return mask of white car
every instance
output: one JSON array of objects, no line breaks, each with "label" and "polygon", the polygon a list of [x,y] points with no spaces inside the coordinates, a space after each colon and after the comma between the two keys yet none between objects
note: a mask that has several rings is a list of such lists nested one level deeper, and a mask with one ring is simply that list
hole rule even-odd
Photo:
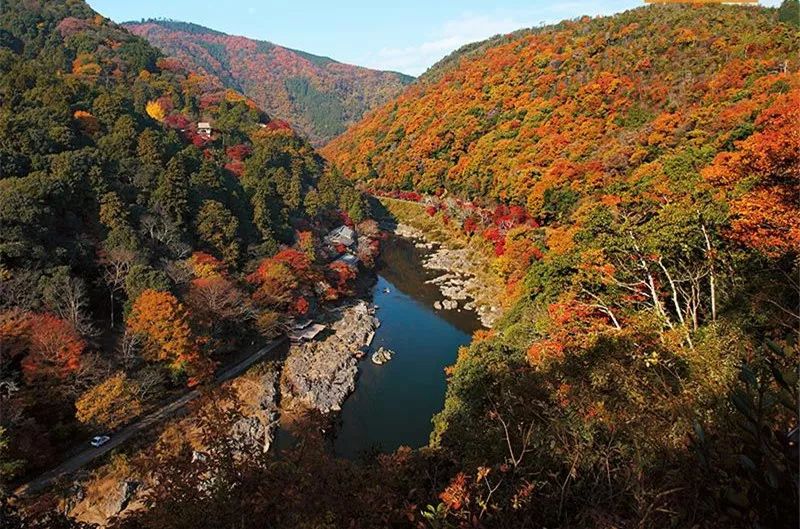
[{"label": "white car", "polygon": [[102,435],[98,436],[94,436],[90,442],[91,446],[95,447],[96,448],[102,446],[108,442],[110,440],[110,436],[106,435]]}]

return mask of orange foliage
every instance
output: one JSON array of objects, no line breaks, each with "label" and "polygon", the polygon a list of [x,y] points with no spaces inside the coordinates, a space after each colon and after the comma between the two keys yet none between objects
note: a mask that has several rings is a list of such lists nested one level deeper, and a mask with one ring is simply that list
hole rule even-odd
[{"label": "orange foliage", "polygon": [[300,275],[304,275],[310,273],[310,262],[307,255],[291,248],[287,248],[277,253],[272,259],[285,264],[294,272]]},{"label": "orange foliage", "polygon": [[564,345],[557,341],[550,339],[546,339],[540,341],[534,342],[529,348],[527,352],[527,356],[529,363],[533,366],[538,366],[547,360],[552,359],[556,359],[557,360],[563,358],[564,350]]},{"label": "orange foliage", "polygon": [[25,353],[27,349],[29,330],[29,322],[28,313],[18,309],[11,309],[0,313],[0,350],[5,360],[12,359]]},{"label": "orange foliage", "polygon": [[208,253],[202,252],[194,252],[189,259],[188,262],[194,276],[198,278],[208,278],[221,276],[225,275],[226,269],[224,263]]},{"label": "orange foliage", "polygon": [[472,343],[477,343],[488,340],[492,339],[496,334],[495,330],[491,329],[485,330],[487,329],[479,329],[474,332],[472,338]]},{"label": "orange foliage", "polygon": [[439,496],[442,501],[449,509],[458,510],[465,506],[469,499],[469,492],[467,484],[468,480],[466,474],[459,472],[451,481],[445,489]]},{"label": "orange foliage", "polygon": [[98,120],[89,112],[82,110],[76,110],[73,115],[74,118],[85,133],[92,135],[98,132],[100,128]]},{"label": "orange foliage", "polygon": [[308,311],[310,306],[308,302],[305,298],[301,296],[294,301],[291,306],[291,313],[298,315],[305,315]]},{"label": "orange foliage", "polygon": [[77,56],[72,65],[72,73],[79,76],[94,79],[98,77],[102,71],[102,68],[95,62],[95,58],[90,54],[86,53],[82,53]]},{"label": "orange foliage", "polygon": [[298,280],[287,265],[274,259],[269,258],[262,261],[256,271],[247,277],[248,282],[257,285],[257,289],[253,295],[253,300],[258,304],[271,306],[277,308],[291,301],[292,292],[298,287]]},{"label": "orange foliage", "polygon": [[[788,70],[797,70],[796,41],[787,28],[778,28],[769,12],[759,11],[745,19],[709,9],[702,26],[679,10],[658,12],[643,9],[623,16],[565,22],[545,32],[523,32],[484,45],[479,52],[464,52],[446,60],[394,101],[377,110],[322,149],[323,154],[354,179],[368,179],[375,189],[398,190],[410,180],[415,190],[429,192],[442,186],[466,199],[525,203],[532,216],[538,219],[548,191],[570,189],[582,200],[592,193],[607,193],[607,183],[629,177],[639,164],[651,162],[680,145],[718,148],[717,139],[727,137],[770,100],[770,87],[783,75],[775,72],[789,58]],[[753,42],[719,36],[729,35],[734,23],[743,34],[753,35]],[[504,248],[496,244],[499,256]]]},{"label": "orange foliage", "polygon": [[796,89],[777,97],[773,103],[759,115],[755,123],[758,131],[745,140],[736,143],[736,151],[719,154],[712,165],[703,172],[705,178],[717,185],[731,197],[733,218],[730,236],[740,242],[771,256],[777,256],[800,251],[800,202],[800,127],[800,89]]},{"label": "orange foliage", "polygon": [[127,326],[133,332],[142,335],[145,339],[144,355],[148,360],[168,361],[174,368],[179,369],[197,364],[200,358],[197,340],[193,334],[189,324],[189,316],[185,308],[171,293],[147,289],[134,302]]},{"label": "orange foliage", "polygon": [[38,380],[46,380],[50,379],[63,380],[77,371],[81,367],[82,355],[86,347],[86,343],[79,335],[70,323],[50,314],[37,314],[33,313],[28,315],[26,324],[27,330],[27,345],[28,353],[22,361],[22,367],[25,378],[29,383]]},{"label": "orange foliage", "polygon": [[336,291],[337,296],[349,292],[349,284],[357,275],[356,270],[342,262],[337,261],[332,263],[328,267],[329,272],[330,270],[331,281]]}]

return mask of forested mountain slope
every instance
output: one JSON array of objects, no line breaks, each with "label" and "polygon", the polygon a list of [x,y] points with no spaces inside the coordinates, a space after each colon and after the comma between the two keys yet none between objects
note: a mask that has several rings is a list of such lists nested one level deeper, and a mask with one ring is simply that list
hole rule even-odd
[{"label": "forested mountain slope", "polygon": [[791,527],[797,524],[797,445],[789,434],[797,425],[797,330],[800,169],[800,85],[797,26],[780,21],[776,9],[675,5],[644,7],[611,17],[569,21],[468,46],[430,71],[394,101],[377,110],[322,150],[350,177],[376,192],[424,198],[429,214],[493,244],[496,271],[506,279],[512,309],[494,330],[477,336],[452,369],[445,409],[436,419],[432,445],[459,462],[461,470],[442,492],[440,509],[429,516],[467,527],[477,519],[502,527],[764,526]]},{"label": "forested mountain slope", "polygon": [[[478,331],[450,369],[445,409],[435,417],[430,446],[351,461],[330,457],[327,422],[312,415],[301,418],[297,447],[280,454],[245,454],[226,432],[238,419],[236,410],[215,406],[201,419],[209,426],[206,451],[197,458],[190,443],[175,435],[140,452],[154,485],[142,507],[111,523],[118,528],[270,527],[708,528],[797,527],[798,269],[800,167],[798,30],[780,20],[776,10],[727,6],[652,6],[605,18],[577,20],[495,39],[463,49],[327,147],[324,153],[363,186],[399,197],[493,253],[491,270],[506,281],[508,312],[492,330]],[[133,418],[164,393],[203,380],[226,353],[271,332],[286,314],[299,315],[347,289],[312,289],[319,279],[337,286],[347,281],[319,261],[315,236],[336,220],[363,217],[363,198],[282,123],[268,120],[249,99],[190,73],[74,0],[5,2],[0,33],[0,158],[4,172],[0,184],[0,337],[2,348],[2,477],[45,466],[70,440]],[[64,512],[44,497],[25,514]],[[215,125],[210,138],[196,132],[195,122],[208,116]],[[109,465],[142,464],[119,457]]]},{"label": "forested mountain slope", "polygon": [[368,111],[396,96],[413,78],[399,73],[378,71],[341,63],[334,60],[283,47],[272,43],[229,35],[194,24],[174,21],[149,20],[139,23],[131,22],[122,24],[132,32],[143,37],[191,71],[204,75],[210,82],[242,92],[254,100],[271,115],[287,121],[316,145],[324,144],[356,122]]},{"label": "forested mountain slope", "polygon": [[[214,367],[247,344],[273,336],[285,315],[303,312],[320,301],[311,286],[322,279],[313,254],[317,231],[327,222],[339,224],[341,207],[361,221],[362,197],[353,187],[329,171],[310,145],[280,121],[273,121],[246,96],[214,86],[165,59],[154,47],[92,11],[83,1],[3,1],[0,25],[0,227],[0,408],[0,482],[52,465],[66,448],[84,440],[89,432],[109,431],[131,421],[167,395],[212,378]],[[207,133],[196,128],[199,120],[211,121],[214,129]],[[300,240],[304,251],[286,248]]]}]

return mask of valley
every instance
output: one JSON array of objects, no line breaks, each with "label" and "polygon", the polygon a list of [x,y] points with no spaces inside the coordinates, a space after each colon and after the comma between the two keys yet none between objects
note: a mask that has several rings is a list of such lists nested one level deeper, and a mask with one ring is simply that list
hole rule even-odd
[{"label": "valley", "polygon": [[[82,0],[11,0],[0,5],[0,514],[4,529],[382,528],[447,529],[486,528],[792,528],[798,525],[800,293],[800,2],[654,2],[623,11],[604,3],[560,5],[569,18],[521,28],[522,14],[458,13],[452,5],[310,6],[297,25],[277,26],[295,11],[261,4],[165,6],[189,22],[176,21],[137,3],[102,7],[140,22],[114,22]],[[261,40],[210,30],[215,25],[310,45],[327,35],[333,57],[344,51],[382,69],[363,68]],[[391,71],[396,63],[420,71],[418,78]],[[396,19],[418,22],[387,31]]]},{"label": "valley", "polygon": [[367,112],[391,99],[413,81],[412,77],[394,72],[377,71],[341,63],[329,58],[290,49],[271,43],[226,34],[197,25],[175,21],[159,20],[122,23],[129,31],[145,38],[188,71],[201,75],[203,82],[240,92],[254,100],[263,109],[275,118],[284,120],[317,146],[323,145],[360,119]]}]

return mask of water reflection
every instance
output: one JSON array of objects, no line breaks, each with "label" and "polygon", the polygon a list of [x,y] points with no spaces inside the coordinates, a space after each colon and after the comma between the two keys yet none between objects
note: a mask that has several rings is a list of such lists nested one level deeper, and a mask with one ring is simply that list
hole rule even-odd
[{"label": "water reflection", "polygon": [[[433,306],[434,302],[444,300],[437,286],[426,282],[442,274],[423,267],[423,259],[428,250],[418,248],[409,240],[392,236],[383,245],[381,249],[381,257],[378,263],[378,273],[389,282],[408,296],[434,311]],[[436,311],[437,315],[469,335],[482,327],[474,312],[463,310],[457,311]]]},{"label": "water reflection", "polygon": [[[352,459],[377,451],[391,451],[403,445],[417,448],[427,444],[432,428],[431,418],[443,407],[446,388],[444,368],[454,363],[459,347],[469,343],[473,331],[481,327],[473,312],[435,311],[432,303],[443,298],[437,287],[425,282],[439,275],[423,268],[422,259],[426,252],[407,240],[392,237],[383,243],[378,270],[378,281],[374,288],[374,303],[379,307],[376,314],[381,322],[370,348],[370,353],[383,345],[396,353],[391,361],[381,366],[373,364],[368,357],[359,363],[359,376],[355,391],[345,402],[334,427],[332,444],[335,455]],[[294,444],[294,438],[287,429],[280,428],[274,445],[278,452]]]},{"label": "water reflection", "polygon": [[352,459],[372,450],[391,451],[402,445],[416,448],[427,444],[432,427],[431,417],[443,407],[446,385],[444,368],[454,362],[459,347],[470,342],[471,331],[481,327],[472,312],[436,311],[431,306],[441,296],[436,286],[424,283],[437,275],[422,268],[422,251],[406,240],[393,238],[384,245],[374,299],[379,308],[377,314],[381,322],[372,345],[373,351],[383,345],[397,353],[389,363],[378,367],[368,360],[360,362],[357,389],[344,404],[335,436],[334,449],[337,455]]}]

